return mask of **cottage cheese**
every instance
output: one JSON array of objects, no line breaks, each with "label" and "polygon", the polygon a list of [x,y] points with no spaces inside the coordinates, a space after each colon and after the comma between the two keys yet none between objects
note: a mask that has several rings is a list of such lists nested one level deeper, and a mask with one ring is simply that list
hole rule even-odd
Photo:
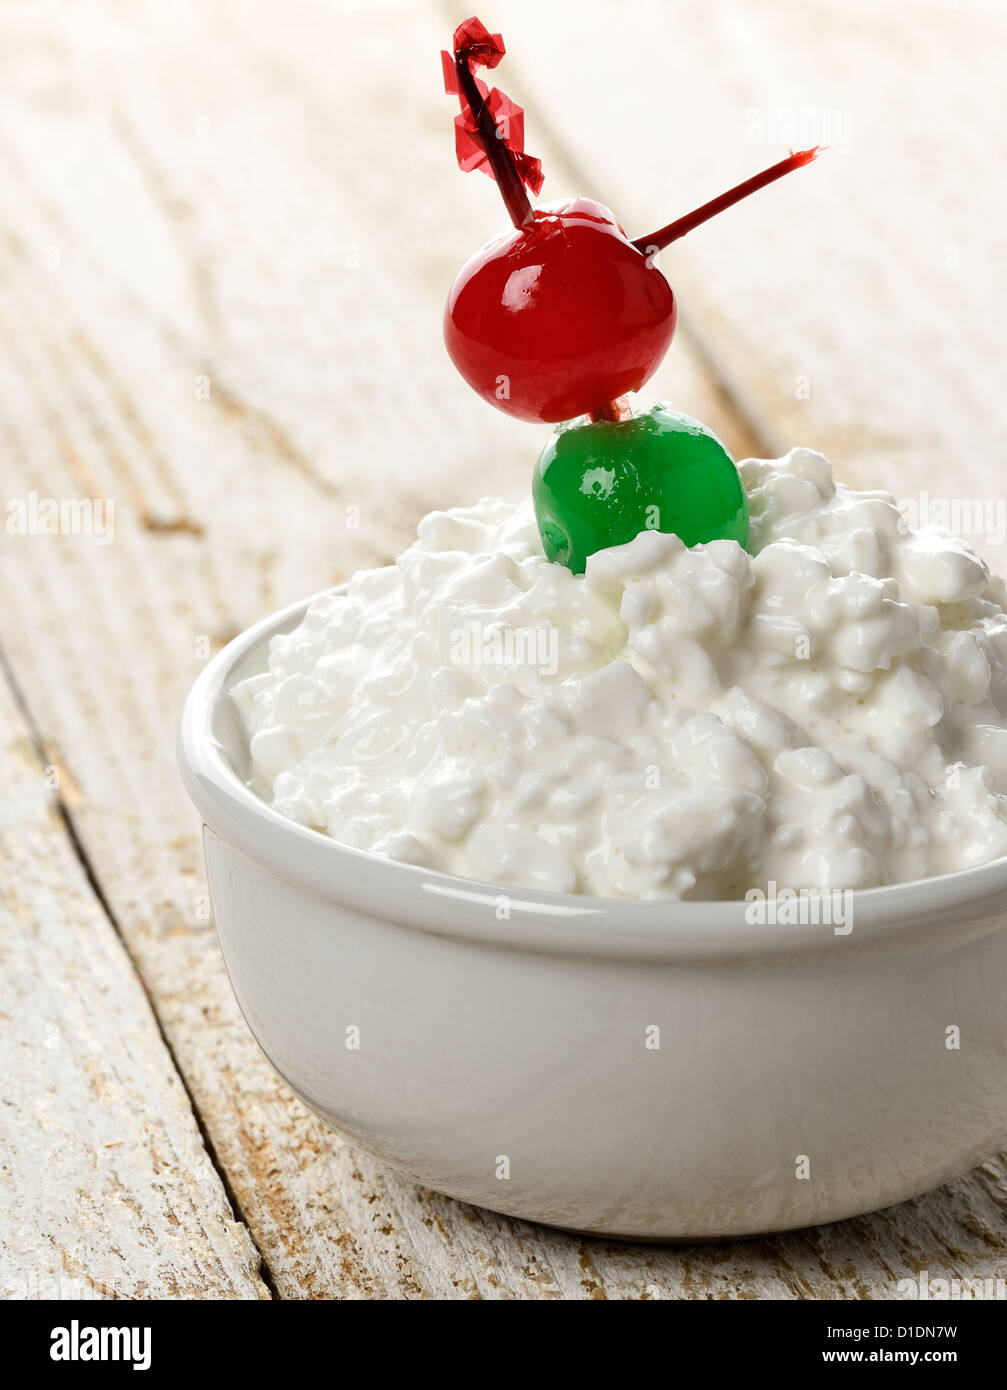
[{"label": "cottage cheese", "polygon": [[637,899],[738,898],[757,885],[852,889],[942,873],[1007,855],[1007,591],[965,543],[943,532],[907,530],[890,494],[835,487],[826,459],[797,448],[779,461],[750,460],[740,465],[753,512],[749,553],[727,540],[687,549],[676,537],[651,531],[591,558],[582,577],[544,560],[530,505],[490,501],[425,517],[417,541],[393,566],[356,574],[346,590],[317,597],[297,630],[272,640],[267,668],[232,691],[250,739],[252,786],[284,816],[377,855],[502,884]]}]

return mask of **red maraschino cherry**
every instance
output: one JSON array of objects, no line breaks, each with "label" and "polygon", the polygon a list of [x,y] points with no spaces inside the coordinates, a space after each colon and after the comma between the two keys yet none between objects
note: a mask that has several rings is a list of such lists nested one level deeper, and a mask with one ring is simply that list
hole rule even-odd
[{"label": "red maraschino cherry", "polygon": [[469,385],[490,404],[521,419],[555,423],[583,415],[618,421],[629,412],[619,398],[642,387],[657,369],[672,339],[677,315],[673,290],[652,260],[657,251],[737,201],[814,158],[817,150],[798,152],[650,236],[631,241],[611,211],[593,200],[577,198],[532,209],[526,188],[537,194],[542,184],[541,163],[524,152],[523,111],[505,96],[475,77],[473,67],[495,67],[506,52],[502,40],[473,17],[455,30],[453,55],[443,54],[446,91],[458,95],[462,113],[455,119],[458,161],[463,170],[480,169],[496,179],[514,227],[490,242],[466,263],[450,291],[444,322],[445,343],[452,360]]},{"label": "red maraschino cherry", "polygon": [[539,207],[530,223],[502,234],[470,259],[453,284],[445,317],[445,342],[453,362],[470,386],[488,402],[524,420],[558,422],[586,414],[644,385],[660,363],[672,339],[677,316],[674,294],[664,275],[635,248],[608,209],[593,200],[578,198]]}]

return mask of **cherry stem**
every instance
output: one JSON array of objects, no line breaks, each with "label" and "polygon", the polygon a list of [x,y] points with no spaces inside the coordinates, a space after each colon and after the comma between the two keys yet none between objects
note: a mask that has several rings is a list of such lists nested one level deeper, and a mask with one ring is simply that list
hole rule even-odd
[{"label": "cherry stem", "polygon": [[748,196],[796,169],[805,166],[817,157],[821,147],[816,146],[810,149],[791,153],[787,158],[757,174],[690,213],[673,221],[652,234],[634,240],[633,245],[645,255],[652,255],[695,228]]},{"label": "cherry stem", "polygon": [[628,396],[621,396],[589,412],[588,417],[591,422],[607,421],[617,423],[633,418]]},{"label": "cherry stem", "polygon": [[473,115],[476,124],[478,137],[488,160],[509,215],[515,227],[521,227],[533,222],[533,210],[520,175],[476,82],[465,50],[455,50],[454,60],[458,84]]}]

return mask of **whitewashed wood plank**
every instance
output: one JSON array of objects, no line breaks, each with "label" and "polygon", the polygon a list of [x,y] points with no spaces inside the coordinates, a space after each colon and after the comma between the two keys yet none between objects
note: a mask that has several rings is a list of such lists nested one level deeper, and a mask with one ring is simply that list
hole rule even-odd
[{"label": "whitewashed wood plank", "polygon": [[0,1075],[0,1297],[20,1299],[85,1298],[268,1298],[248,1230],[235,1216],[201,1138],[190,1104],[132,966],[86,875],[58,810],[60,769],[42,764],[6,681],[0,677]]}]

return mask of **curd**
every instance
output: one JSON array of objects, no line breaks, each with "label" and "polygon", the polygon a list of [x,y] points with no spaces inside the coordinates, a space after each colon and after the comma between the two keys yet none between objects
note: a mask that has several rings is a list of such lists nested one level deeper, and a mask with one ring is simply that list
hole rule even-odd
[{"label": "curd", "polygon": [[836,487],[825,457],[797,448],[779,461],[748,460],[739,466],[752,509],[749,551],[726,539],[688,549],[674,536],[652,531],[590,557],[582,577],[544,559],[530,504],[491,500],[425,517],[417,541],[391,566],[356,574],[345,589],[316,597],[296,630],[272,640],[267,668],[231,692],[249,735],[252,787],[286,817],[377,855],[500,884],[635,899],[742,898],[759,885],[854,889],[943,873],[1007,855],[1007,592],[968,544],[938,530],[909,530],[889,494]]}]

